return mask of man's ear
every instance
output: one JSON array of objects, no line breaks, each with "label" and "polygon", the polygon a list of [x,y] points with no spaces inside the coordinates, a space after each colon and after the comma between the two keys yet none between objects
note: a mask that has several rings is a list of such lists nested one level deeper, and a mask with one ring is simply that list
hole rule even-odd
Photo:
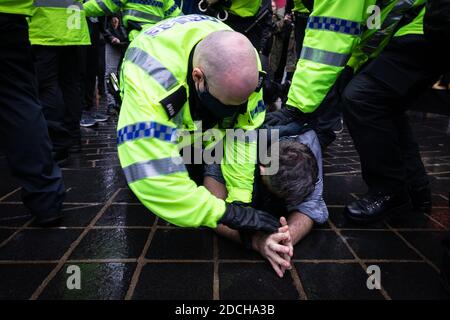
[{"label": "man's ear", "polygon": [[197,67],[198,68],[194,68],[192,72],[192,77],[195,83],[199,83],[203,81],[203,76],[204,78],[203,72]]}]

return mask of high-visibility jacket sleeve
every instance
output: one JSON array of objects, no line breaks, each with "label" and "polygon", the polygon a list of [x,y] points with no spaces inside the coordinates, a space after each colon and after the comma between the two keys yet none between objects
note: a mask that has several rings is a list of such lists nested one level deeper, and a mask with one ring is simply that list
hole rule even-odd
[{"label": "high-visibility jacket sleeve", "polygon": [[175,225],[186,227],[194,227],[203,226],[215,228],[219,219],[223,216],[225,209],[225,202],[215,197],[204,186],[197,186],[195,182],[191,180],[181,159],[176,141],[176,125],[169,120],[162,106],[155,99],[163,90],[156,82],[129,62],[125,60],[122,85],[123,93],[123,102],[118,127],[118,149],[119,157],[128,185],[141,202],[151,211],[158,216]]},{"label": "high-visibility jacket sleeve", "polygon": [[[423,34],[423,16],[425,12],[425,6],[426,0],[412,0],[410,1],[392,1],[382,8],[379,17],[380,26],[366,29],[362,35],[360,44],[355,48],[348,64],[356,73],[368,60],[376,59],[389,43],[394,35],[395,37],[407,34]],[[411,22],[404,25],[405,21],[403,21],[406,12],[410,19],[412,14],[416,14],[416,16]],[[372,15],[370,19],[372,23],[376,21],[376,16]],[[398,29],[398,24],[404,26]],[[421,8],[418,12],[417,6]]]},{"label": "high-visibility jacket sleeve", "polygon": [[[257,155],[257,148],[256,141],[247,141],[241,139],[243,138],[236,135],[237,139],[230,138],[226,138],[224,145],[224,158],[221,165],[222,173],[224,177],[228,194],[226,201],[231,203],[236,201],[246,203],[252,203],[252,196],[254,179],[255,167]],[[243,131],[244,137],[248,132]]]},{"label": "high-visibility jacket sleeve", "polygon": [[226,9],[231,13],[238,16],[243,17],[251,17],[255,16],[258,12],[260,10],[262,1],[260,0],[232,0],[230,8]]},{"label": "high-visibility jacket sleeve", "polygon": [[294,6],[292,10],[297,12],[304,13],[309,13],[309,11],[305,5],[303,4],[302,0],[293,0],[293,2]]},{"label": "high-visibility jacket sleeve", "polygon": [[89,0],[83,4],[84,9],[87,17],[95,17],[99,16],[110,15],[120,10],[125,4],[129,0],[93,0]]},{"label": "high-visibility jacket sleeve", "polygon": [[335,82],[340,73],[344,68],[348,61],[354,48],[356,47],[360,40],[362,25],[365,19],[368,6],[375,3],[375,0],[360,0],[356,1],[340,0],[316,0],[308,22],[303,47],[288,96],[287,104],[296,107],[304,113],[311,113],[319,106]]},{"label": "high-visibility jacket sleeve", "polygon": [[[229,131],[225,139],[224,148],[224,157],[221,166],[222,173],[225,180],[228,193],[227,202],[236,202],[251,203],[253,190],[255,169],[257,161],[257,133],[256,129],[263,123],[265,115],[265,107],[262,98],[262,92],[252,94],[249,100],[247,113],[240,116],[234,130]],[[229,134],[233,134],[232,138]]]},{"label": "high-visibility jacket sleeve", "polygon": [[164,17],[165,19],[179,16],[181,14],[181,10],[175,2],[174,0],[167,0],[169,1],[164,1]]},{"label": "high-visibility jacket sleeve", "polygon": [[[421,11],[419,13],[412,21],[401,28],[395,33],[394,37],[398,37],[413,34],[417,34],[422,35],[424,34],[423,27],[423,21],[425,14],[426,9],[424,6]],[[418,1],[419,4],[421,4],[425,1]]]}]

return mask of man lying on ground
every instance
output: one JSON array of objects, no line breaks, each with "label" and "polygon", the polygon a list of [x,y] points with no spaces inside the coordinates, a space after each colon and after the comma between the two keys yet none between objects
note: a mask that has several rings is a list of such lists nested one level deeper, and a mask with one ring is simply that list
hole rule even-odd
[{"label": "man lying on ground", "polygon": [[[279,277],[283,277],[285,271],[291,268],[290,260],[293,255],[293,246],[306,236],[312,229],[314,222],[323,223],[328,219],[328,211],[322,196],[323,187],[322,172],[322,156],[319,141],[314,131],[310,130],[299,135],[279,138],[279,171],[273,175],[264,175],[266,168],[260,164],[255,173],[255,182],[252,206],[257,209],[264,210],[280,218],[281,226],[277,233],[270,234],[259,232],[247,232],[234,230],[224,225],[219,225],[215,232],[234,241],[242,243],[249,249],[254,249],[267,259]],[[204,186],[218,198],[226,199],[227,191],[219,163],[205,166],[204,176]]]}]

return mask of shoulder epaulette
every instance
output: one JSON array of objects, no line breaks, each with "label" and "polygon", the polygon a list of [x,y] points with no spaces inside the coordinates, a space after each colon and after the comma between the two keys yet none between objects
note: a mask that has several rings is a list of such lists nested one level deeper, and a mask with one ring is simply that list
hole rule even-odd
[{"label": "shoulder epaulette", "polygon": [[187,94],[186,89],[184,86],[180,86],[177,90],[167,97],[161,100],[160,103],[161,103],[170,119],[174,117],[180,111],[187,100]]}]

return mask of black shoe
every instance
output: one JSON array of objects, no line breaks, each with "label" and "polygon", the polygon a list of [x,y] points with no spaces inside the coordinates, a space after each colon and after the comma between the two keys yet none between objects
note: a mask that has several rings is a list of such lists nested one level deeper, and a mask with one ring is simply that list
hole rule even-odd
[{"label": "black shoe", "polygon": [[431,189],[427,186],[419,188],[410,188],[409,193],[411,200],[412,205],[414,210],[427,213],[431,212],[432,204]]},{"label": "black shoe", "polygon": [[364,223],[373,223],[381,220],[387,216],[401,209],[405,209],[410,207],[410,202],[407,194],[402,192],[397,194],[369,193],[363,196],[358,200],[351,203],[345,207],[344,214],[347,218],[355,222]]}]

